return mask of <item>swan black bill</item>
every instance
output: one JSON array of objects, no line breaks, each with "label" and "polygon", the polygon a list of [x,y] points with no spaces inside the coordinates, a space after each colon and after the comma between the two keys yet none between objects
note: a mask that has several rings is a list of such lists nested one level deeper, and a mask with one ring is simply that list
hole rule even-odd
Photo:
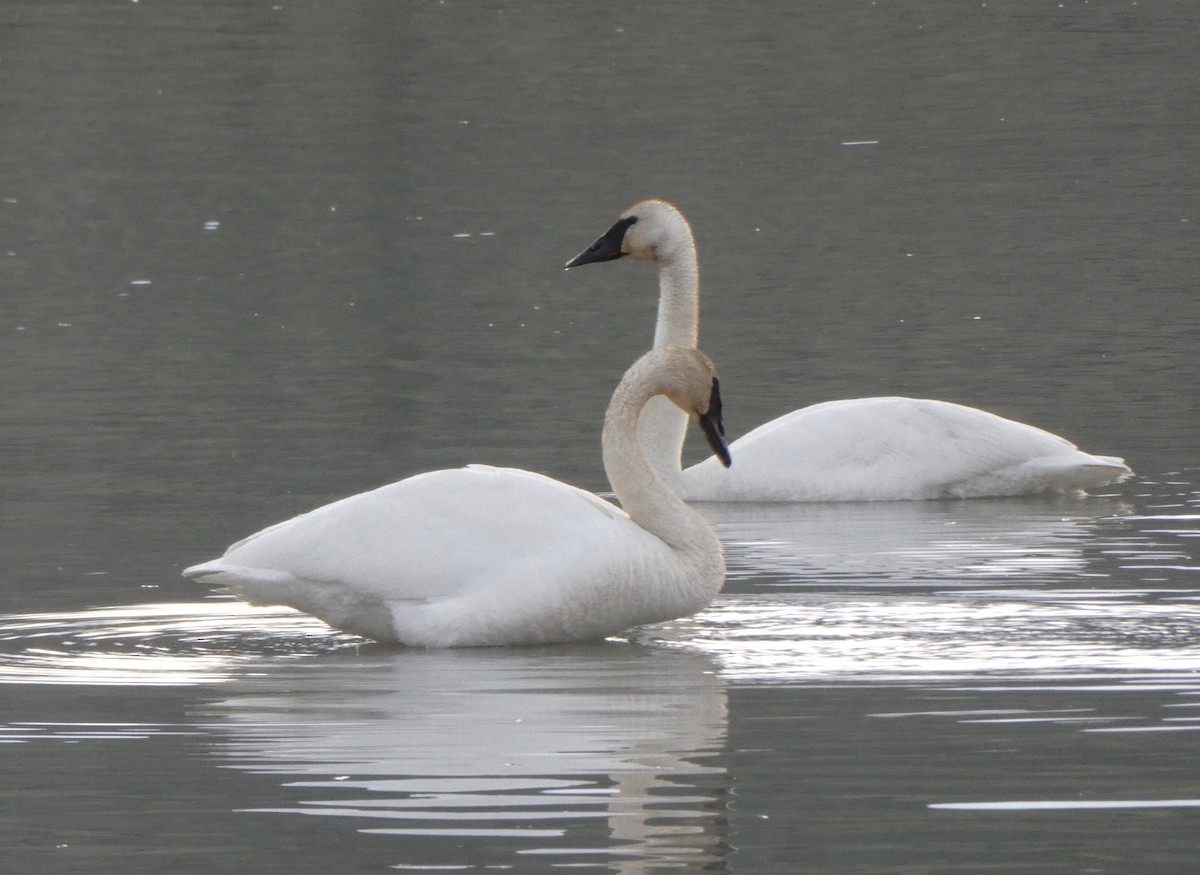
[{"label": "swan black bill", "polygon": [[722,414],[722,402],[719,389],[719,380],[714,377],[707,411],[699,416],[699,421],[710,447],[726,468],[730,468],[732,461],[731,456],[725,441],[725,433]]},{"label": "swan black bill", "polygon": [[606,232],[581,253],[566,263],[565,270],[587,264],[614,260],[622,257],[626,254],[621,250],[626,230],[637,221],[636,215],[619,220]]}]

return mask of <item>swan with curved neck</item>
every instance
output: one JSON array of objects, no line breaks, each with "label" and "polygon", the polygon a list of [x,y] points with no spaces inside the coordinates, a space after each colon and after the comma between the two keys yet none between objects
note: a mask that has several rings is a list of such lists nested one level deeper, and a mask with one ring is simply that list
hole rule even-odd
[{"label": "swan with curved neck", "polygon": [[334,627],[384,642],[433,647],[554,643],[601,639],[638,625],[674,619],[704,608],[722,587],[725,568],[721,545],[705,519],[676,496],[644,457],[638,432],[639,414],[651,399],[665,397],[686,417],[698,419],[720,465],[731,464],[724,439],[716,368],[701,351],[686,346],[661,346],[643,355],[624,375],[609,404],[601,436],[606,474],[623,510],[590,493],[526,470],[476,466],[425,473],[338,501],[263,530],[231,546],[221,558],[186,568],[185,577],[222,585],[251,603],[288,605],[318,617]]},{"label": "swan with curved neck", "polygon": [[[684,499],[696,501],[829,501],[964,498],[1055,493],[1073,494],[1127,478],[1132,473],[1121,458],[1086,454],[1060,436],[980,410],[944,401],[895,397],[881,397],[830,401],[801,408],[762,425],[730,445],[739,465],[719,478],[710,460],[682,470],[680,459],[687,424],[678,412],[663,404],[650,404],[642,414],[642,432],[648,459]],[[565,266],[571,267],[628,257],[649,262],[658,268],[660,295],[654,345],[696,345],[698,338],[700,284],[697,252],[691,227],[679,209],[662,200],[644,200],[627,209],[607,232]]]}]

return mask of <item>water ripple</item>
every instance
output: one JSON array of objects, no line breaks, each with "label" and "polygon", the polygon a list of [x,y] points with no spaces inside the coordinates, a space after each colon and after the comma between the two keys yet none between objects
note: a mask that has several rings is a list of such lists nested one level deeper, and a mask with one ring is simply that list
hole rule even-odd
[{"label": "water ripple", "polygon": [[725,678],[743,682],[903,681],[981,676],[1092,676],[1098,674],[1200,672],[1200,607],[1165,595],[1158,601],[1135,601],[1118,597],[1080,598],[1074,591],[1038,592],[1036,600],[1023,597],[1029,593],[980,591],[927,595],[814,596],[803,594],[724,596],[694,618],[643,630],[634,637],[641,642],[703,651],[716,659]]},{"label": "water ripple", "polygon": [[325,653],[354,646],[362,640],[331,631],[324,623],[286,608],[260,608],[229,600],[215,599],[197,603],[165,603],[100,608],[75,612],[29,614],[0,617],[0,683],[100,685],[150,685],[171,686],[223,682],[244,671],[246,665],[265,656],[298,656]]},{"label": "water ripple", "polygon": [[[892,592],[816,594],[800,591],[775,594],[724,594],[698,616],[636,630],[629,638],[642,645],[703,652],[714,658],[726,678],[745,683],[902,680],[1000,674],[1011,676],[1200,671],[1200,607],[1194,590],[998,590],[978,589],[917,594]],[[352,651],[365,645],[362,639],[336,632],[316,620],[285,608],[256,608],[235,601],[213,600],[199,603],[145,604],[66,613],[0,617],[0,683],[189,685],[224,682],[247,673],[260,661]]]}]

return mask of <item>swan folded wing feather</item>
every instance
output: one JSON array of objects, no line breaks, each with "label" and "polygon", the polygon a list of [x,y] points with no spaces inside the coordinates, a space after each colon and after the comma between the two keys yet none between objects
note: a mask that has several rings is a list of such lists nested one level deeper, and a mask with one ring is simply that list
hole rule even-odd
[{"label": "swan folded wing feather", "polygon": [[[378,640],[425,646],[549,643],[602,638],[636,625],[677,617],[702,607],[682,576],[670,547],[632,521],[624,511],[594,495],[531,472],[479,466],[421,475],[345,499],[268,528],[238,543],[223,558],[188,569],[184,574],[223,585],[251,603],[289,605],[324,619],[333,626]],[[404,534],[401,538],[386,537],[392,527]]]},{"label": "swan folded wing feather", "polygon": [[184,573],[195,578],[216,575],[253,598],[256,586],[290,578],[343,586],[384,601],[443,598],[495,577],[498,567],[517,558],[545,553],[548,544],[578,540],[579,534],[596,528],[598,519],[616,527],[640,530],[622,510],[598,497],[530,471],[474,465],[465,468],[437,471],[419,475],[342,499],[266,528],[232,545],[221,559],[191,567]]},{"label": "swan folded wing feather", "polygon": [[[497,569],[493,578],[478,579],[458,594],[420,604],[390,603],[397,640],[420,646],[447,646],[503,644],[541,644],[602,639],[639,625],[676,618],[700,610],[711,595],[700,601],[679,574],[666,543],[630,522],[628,531],[600,532],[593,526],[581,526],[536,554],[523,556]],[[627,523],[615,520],[621,530]]]}]

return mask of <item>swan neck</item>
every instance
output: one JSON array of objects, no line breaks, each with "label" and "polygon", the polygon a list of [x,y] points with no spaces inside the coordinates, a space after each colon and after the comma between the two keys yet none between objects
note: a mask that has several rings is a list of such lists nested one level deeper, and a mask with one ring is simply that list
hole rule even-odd
[{"label": "swan neck", "polygon": [[657,396],[650,399],[641,411],[639,423],[643,449],[648,462],[655,472],[679,494],[683,486],[682,469],[682,450],[685,443],[689,421],[686,414],[664,396]]},{"label": "swan neck", "polygon": [[[684,228],[685,233],[672,248],[673,257],[658,260],[660,293],[654,341],[654,347],[679,346],[694,348],[698,346],[699,320],[699,271],[696,247],[691,232]],[[678,488],[682,486],[682,454],[688,423],[686,414],[664,397],[652,398],[641,412],[641,430],[643,445],[650,464],[666,481]]]},{"label": "swan neck", "polygon": [[655,347],[672,345],[694,347],[698,346],[699,322],[699,299],[700,291],[698,262],[694,242],[689,239],[674,257],[659,262],[659,275],[660,293],[654,343]]},{"label": "swan neck", "polygon": [[658,396],[632,369],[618,387],[609,406],[602,435],[604,467],[611,486],[621,504],[632,520],[676,549],[693,552],[714,538],[705,520],[673,492],[666,481],[650,464],[642,447],[639,428],[642,411],[651,400],[670,403],[665,397]]}]

